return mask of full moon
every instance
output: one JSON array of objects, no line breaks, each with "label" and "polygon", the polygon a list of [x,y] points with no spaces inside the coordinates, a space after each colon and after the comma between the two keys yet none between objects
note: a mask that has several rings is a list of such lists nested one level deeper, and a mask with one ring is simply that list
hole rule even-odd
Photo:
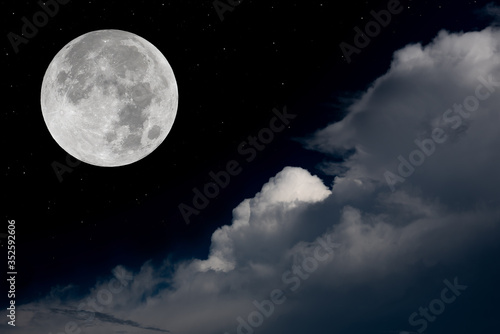
[{"label": "full moon", "polygon": [[173,71],[167,60],[157,48],[145,39],[132,33],[118,30],[100,30],[87,33],[73,40],[60,50],[49,65],[44,76],[41,91],[41,107],[44,120],[52,137],[67,153],[84,162],[97,166],[110,167],[131,164],[145,157],[157,148],[164,140],[172,128],[177,111],[178,101],[178,88]]}]

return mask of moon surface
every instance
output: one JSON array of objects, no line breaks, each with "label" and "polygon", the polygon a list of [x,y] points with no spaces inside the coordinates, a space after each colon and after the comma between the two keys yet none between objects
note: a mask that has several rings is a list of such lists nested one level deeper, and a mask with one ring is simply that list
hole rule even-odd
[{"label": "moon surface", "polygon": [[178,88],[173,71],[167,60],[157,48],[146,40],[132,33],[118,30],[98,30],[80,36],[63,47],[51,62],[44,76],[41,91],[41,107],[44,120],[53,138],[67,153],[80,160],[93,165],[107,167],[127,165],[142,159],[156,149],[164,140],[172,128],[177,111],[178,101]]}]

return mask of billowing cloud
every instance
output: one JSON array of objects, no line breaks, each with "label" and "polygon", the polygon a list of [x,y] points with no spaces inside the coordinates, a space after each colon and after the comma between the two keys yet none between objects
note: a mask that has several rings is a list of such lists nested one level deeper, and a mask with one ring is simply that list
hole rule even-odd
[{"label": "billowing cloud", "polygon": [[[318,202],[323,200],[330,195],[331,191],[327,189],[318,177],[313,177],[304,169],[287,167],[270,180],[254,198],[244,200],[233,212],[234,219],[232,225],[227,225],[220,228],[213,234],[211,250],[208,260],[193,263],[202,271],[209,269],[227,271],[235,268],[235,255],[248,253],[255,257],[259,250],[253,243],[258,239],[262,250],[266,244],[267,249],[276,248],[276,239],[281,239],[280,245],[287,239],[285,230],[293,226],[294,219],[290,212],[296,213],[296,209],[305,204]],[[273,266],[272,256],[275,252],[269,253],[265,251],[261,256],[268,259],[269,265]]]},{"label": "billowing cloud", "polygon": [[407,191],[416,188],[437,199],[471,206],[499,199],[498,189],[500,160],[496,148],[500,143],[498,131],[500,96],[500,55],[498,51],[500,42],[498,29],[487,28],[483,31],[451,34],[442,30],[431,44],[424,46],[418,44],[410,45],[396,52],[388,72],[376,80],[361,98],[348,107],[349,113],[344,119],[315,133],[307,142],[309,148],[328,153],[338,153],[355,150],[342,165],[344,169],[340,171],[334,163],[326,168],[338,173],[333,192],[341,197],[350,198],[385,185],[388,190],[403,189]]},{"label": "billowing cloud", "polygon": [[[75,324],[91,333],[139,333],[168,331],[172,333],[302,333],[318,327],[318,332],[356,333],[367,329],[388,330],[387,323],[412,331],[418,330],[408,323],[408,316],[420,306],[415,301],[429,302],[434,296],[419,295],[421,285],[440,284],[451,271],[469,284],[482,282],[466,268],[498,241],[500,216],[499,204],[500,136],[497,129],[500,119],[500,32],[492,27],[478,32],[450,33],[443,31],[428,45],[413,44],[397,51],[388,72],[378,79],[348,109],[344,119],[317,132],[306,140],[307,147],[328,154],[345,154],[345,162],[324,164],[322,169],[336,176],[331,188],[301,167],[287,167],[267,182],[253,198],[243,200],[233,211],[233,222],[214,231],[208,257],[154,267],[148,262],[135,274],[117,266],[113,277],[100,283],[84,298],[60,298],[61,291],[18,308],[18,328],[0,327],[6,334],[21,330],[25,334],[49,332],[58,333]],[[448,321],[446,333],[461,325]],[[392,174],[398,182],[388,183],[388,171]],[[98,311],[89,303],[98,300]],[[446,322],[432,324],[436,330]]]}]

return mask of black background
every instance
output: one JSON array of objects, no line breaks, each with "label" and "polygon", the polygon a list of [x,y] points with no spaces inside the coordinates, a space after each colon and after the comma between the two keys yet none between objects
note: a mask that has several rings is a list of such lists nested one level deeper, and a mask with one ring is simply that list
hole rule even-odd
[{"label": "black background", "polygon": [[[231,210],[245,198],[253,196],[268,179],[287,166],[300,166],[321,175],[315,165],[324,158],[320,154],[305,150],[297,140],[340,118],[342,114],[339,98],[364,89],[375,78],[387,70],[393,52],[411,42],[428,43],[441,28],[455,31],[481,28],[489,22],[470,18],[487,2],[449,1],[400,1],[404,8],[380,34],[348,64],[343,57],[339,45],[342,41],[353,44],[354,26],[363,27],[370,19],[370,11],[386,9],[388,1],[265,1],[245,0],[220,20],[210,0],[178,1],[73,1],[60,6],[58,13],[15,53],[7,37],[8,32],[21,34],[23,15],[29,19],[41,9],[36,1],[2,2],[3,50],[4,73],[2,83],[7,102],[2,113],[4,157],[3,170],[4,221],[0,232],[6,232],[8,218],[16,221],[18,303],[46,294],[50,286],[74,283],[84,286],[93,284],[99,273],[108,273],[118,263],[134,269],[149,259],[160,261],[169,256],[173,259],[207,256],[210,243],[210,236],[217,227],[231,222]],[[103,168],[81,163],[59,181],[52,167],[54,162],[65,164],[67,155],[52,138],[43,120],[40,104],[40,89],[45,71],[55,55],[66,43],[87,32],[102,29],[119,29],[134,33],[148,40],[162,52],[174,70],[179,90],[179,108],[172,131],[158,149],[139,162],[121,167]],[[191,204],[193,187],[202,188],[210,179],[207,173],[224,169],[227,162],[234,159],[242,162],[242,172],[187,225],[178,210],[179,203]],[[298,116],[251,163],[246,163],[236,149],[240,143],[269,124],[273,108],[281,109]],[[331,182],[331,177],[320,175],[325,182]]]}]

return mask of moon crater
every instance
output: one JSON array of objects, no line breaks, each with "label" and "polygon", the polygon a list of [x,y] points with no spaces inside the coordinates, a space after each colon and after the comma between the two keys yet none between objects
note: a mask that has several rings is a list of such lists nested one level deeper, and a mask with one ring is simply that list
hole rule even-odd
[{"label": "moon crater", "polygon": [[41,103],[44,120],[55,141],[68,153],[85,162],[99,166],[119,166],[136,162],[152,152],[162,143],[172,128],[178,105],[178,94],[176,81],[171,67],[159,50],[146,40],[132,33],[116,30],[101,30],[85,34],[68,43],[54,58],[47,69],[42,84]]}]

